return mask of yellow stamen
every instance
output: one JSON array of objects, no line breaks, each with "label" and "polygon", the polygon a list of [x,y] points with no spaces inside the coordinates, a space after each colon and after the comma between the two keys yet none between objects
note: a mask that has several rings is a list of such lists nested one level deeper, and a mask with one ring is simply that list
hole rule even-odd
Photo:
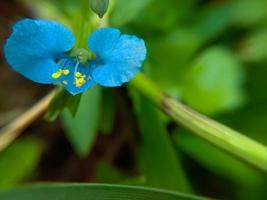
[{"label": "yellow stamen", "polygon": [[51,76],[53,79],[57,79],[62,75],[61,72],[58,71],[58,72],[53,73]]},{"label": "yellow stamen", "polygon": [[75,83],[74,83],[76,87],[80,87],[86,83],[86,81],[84,77],[80,77],[82,78],[77,78],[75,79]]},{"label": "yellow stamen", "polygon": [[79,72],[76,72],[75,74],[75,78],[76,76],[78,78],[83,76],[83,74]]},{"label": "yellow stamen", "polygon": [[64,69],[59,69],[59,70],[51,75],[51,76],[53,79],[57,79],[62,75],[67,75],[71,72],[67,69],[63,70]]},{"label": "yellow stamen", "polygon": [[65,75],[67,75],[71,72],[67,69],[63,70],[62,69],[62,73]]}]

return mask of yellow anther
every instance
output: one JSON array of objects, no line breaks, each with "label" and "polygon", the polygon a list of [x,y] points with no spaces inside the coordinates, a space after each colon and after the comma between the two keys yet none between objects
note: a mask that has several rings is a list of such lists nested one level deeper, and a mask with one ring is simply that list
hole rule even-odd
[{"label": "yellow anther", "polygon": [[65,75],[67,75],[71,72],[67,69],[63,70],[62,69],[62,73]]},{"label": "yellow anther", "polygon": [[78,78],[83,76],[83,74],[79,72],[76,72],[75,74],[75,78],[76,76]]},{"label": "yellow anther", "polygon": [[84,78],[79,78],[79,80],[78,78],[76,82],[79,84],[84,84],[86,82]]},{"label": "yellow anther", "polygon": [[60,69],[59,69],[59,70],[51,75],[52,78],[54,79],[58,79],[62,74],[67,75],[71,72],[67,69],[66,70]]},{"label": "yellow anther", "polygon": [[54,79],[57,79],[62,75],[60,71],[54,73],[50,76]]},{"label": "yellow anther", "polygon": [[77,78],[75,79],[75,83],[74,83],[76,87],[80,87],[86,83],[86,79],[85,81],[84,77],[80,77],[82,78]]}]

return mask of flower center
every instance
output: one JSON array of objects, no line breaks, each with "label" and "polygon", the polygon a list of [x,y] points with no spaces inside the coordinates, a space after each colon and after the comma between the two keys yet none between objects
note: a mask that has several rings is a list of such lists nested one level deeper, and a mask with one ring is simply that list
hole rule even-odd
[{"label": "flower center", "polygon": [[78,67],[80,63],[80,60],[78,59],[75,66],[74,73],[74,83],[73,83],[76,87],[80,87],[84,85],[86,82],[85,77],[86,79],[86,75],[78,71]]},{"label": "flower center", "polygon": [[91,73],[91,68],[87,53],[84,51],[81,51],[77,52],[76,57],[72,57],[75,55],[73,53],[71,57],[69,56],[60,60],[57,62],[58,66],[58,70],[52,74],[51,75],[52,79],[56,79],[56,83],[60,83],[66,86],[70,87],[75,86],[73,87],[79,88],[85,85],[88,81],[92,80]]},{"label": "flower center", "polygon": [[79,62],[85,64],[83,63],[87,63],[90,60],[94,59],[96,57],[94,53],[89,51],[85,49],[79,48],[81,49],[76,49],[72,50],[72,52],[70,54],[71,57],[76,57],[74,58],[78,59]]}]

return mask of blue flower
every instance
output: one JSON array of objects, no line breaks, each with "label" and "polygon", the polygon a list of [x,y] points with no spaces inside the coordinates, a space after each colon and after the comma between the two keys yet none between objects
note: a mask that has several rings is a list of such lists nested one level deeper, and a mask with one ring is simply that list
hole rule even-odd
[{"label": "blue flower", "polygon": [[89,54],[87,50],[81,50],[71,51],[75,43],[75,39],[71,31],[64,26],[56,22],[48,20],[39,20],[25,19],[16,23],[13,28],[13,32],[5,44],[4,51],[7,62],[11,65],[13,69],[27,78],[35,82],[45,84],[52,84],[63,85],[67,91],[74,95],[85,91],[96,84],[108,87],[115,87],[120,86],[134,77],[140,70],[146,57],[146,48],[143,40],[135,36],[129,35],[122,35],[118,29],[110,28],[105,28],[99,29],[92,33],[88,40],[88,48],[95,54],[95,58],[89,59]]}]

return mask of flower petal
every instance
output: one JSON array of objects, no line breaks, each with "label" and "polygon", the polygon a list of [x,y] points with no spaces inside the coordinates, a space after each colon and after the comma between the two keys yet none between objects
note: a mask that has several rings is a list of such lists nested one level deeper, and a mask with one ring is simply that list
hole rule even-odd
[{"label": "flower petal", "polygon": [[110,28],[101,28],[91,33],[91,34],[88,40],[88,46],[92,51],[103,59],[106,59],[109,55],[110,53],[116,45],[117,44],[120,37],[120,32],[118,29]]},{"label": "flower petal", "polygon": [[62,70],[68,70],[68,74],[66,75],[62,74],[57,80],[57,83],[62,84],[67,91],[74,95],[84,92],[90,88],[95,84],[91,77],[91,72],[92,68],[90,68],[89,64],[82,64],[78,63],[76,59],[70,58],[64,58],[59,61],[59,68]]},{"label": "flower petal", "polygon": [[75,40],[73,34],[64,26],[53,21],[45,20],[39,20],[25,19],[16,23],[13,28],[13,32],[5,44],[4,51],[7,61],[12,67],[16,71],[20,73],[29,79],[36,82],[41,83],[53,83],[54,80],[51,77],[51,73],[52,74],[59,69],[55,61],[57,59],[65,52],[69,50],[73,47]]},{"label": "flower petal", "polygon": [[144,61],[146,57],[146,49],[145,44],[143,40],[135,36],[129,35],[120,35],[119,30],[111,28],[104,28],[93,32],[88,41],[89,48],[96,53],[97,58],[94,62],[96,67],[92,74],[94,81],[101,85],[109,87],[120,86],[134,77],[139,71],[142,66]]}]

